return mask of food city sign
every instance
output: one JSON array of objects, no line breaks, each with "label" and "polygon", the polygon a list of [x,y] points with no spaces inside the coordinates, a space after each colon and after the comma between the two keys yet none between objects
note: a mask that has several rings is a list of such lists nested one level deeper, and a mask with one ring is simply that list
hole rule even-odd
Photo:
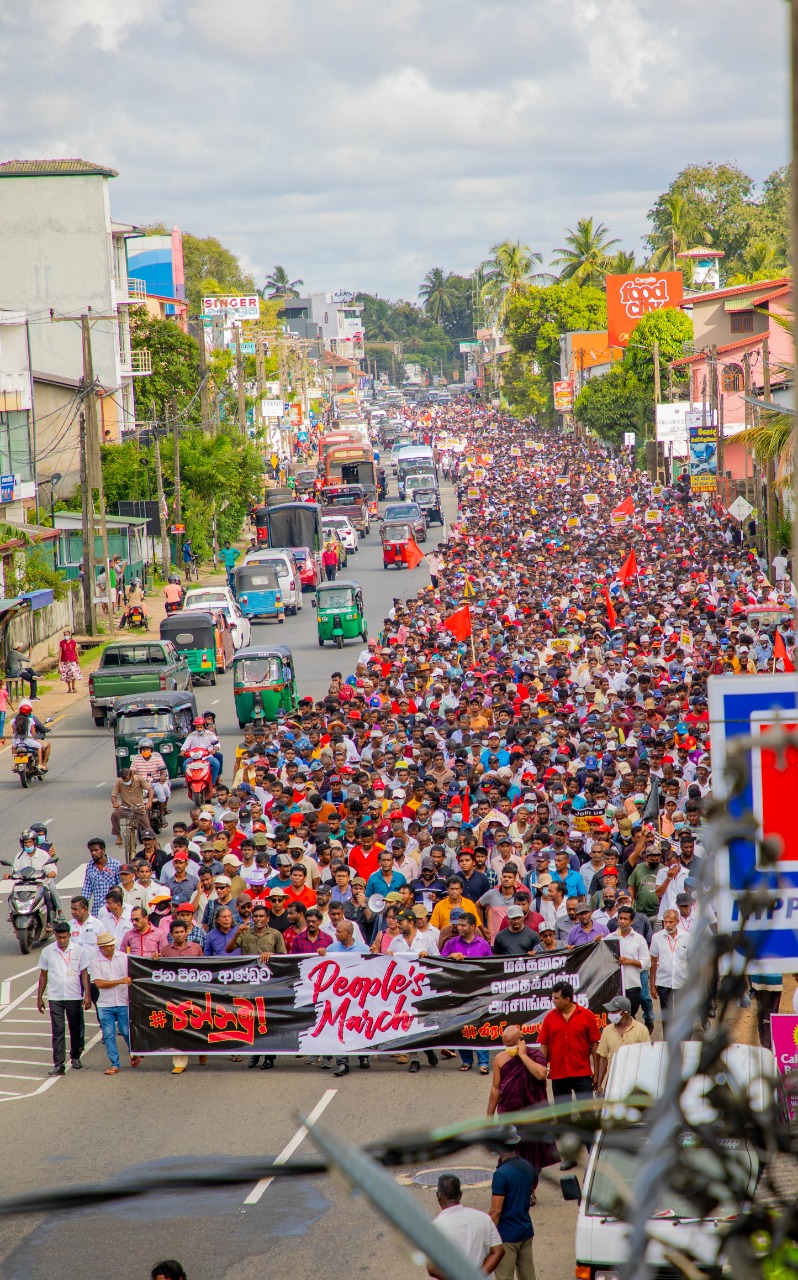
[{"label": "food city sign", "polygon": [[629,275],[606,275],[606,291],[608,318],[608,346],[626,346],[636,325],[645,314],[660,309],[677,307],[682,300],[683,292],[683,278],[681,272],[654,272]]}]

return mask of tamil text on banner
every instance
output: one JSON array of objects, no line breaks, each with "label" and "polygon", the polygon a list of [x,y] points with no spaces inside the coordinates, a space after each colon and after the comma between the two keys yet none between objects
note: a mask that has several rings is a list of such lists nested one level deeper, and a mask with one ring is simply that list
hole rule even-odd
[{"label": "tamil text on banner", "polygon": [[711,413],[698,410],[686,414],[689,439],[689,465],[691,490],[695,492],[715,492],[717,475],[717,433],[715,423]]},{"label": "tamil text on banner", "polygon": [[641,318],[650,311],[679,306],[683,295],[683,273],[679,272],[647,272],[631,275],[607,275],[605,280],[608,318],[608,346],[626,346],[635,327]]},{"label": "tamil text on banner", "polygon": [[603,1005],[621,990],[616,941],[603,941],[596,944],[528,957],[454,960],[338,953],[303,957],[273,957],[266,963],[242,959],[130,960],[131,1051],[138,1054],[229,1053],[237,1048],[267,1054],[334,1054],[399,1051],[423,1047],[482,1048],[499,1046],[504,1027],[518,1024],[531,1039],[551,1006],[552,985],[562,977],[573,985],[577,1002],[604,1020]]}]

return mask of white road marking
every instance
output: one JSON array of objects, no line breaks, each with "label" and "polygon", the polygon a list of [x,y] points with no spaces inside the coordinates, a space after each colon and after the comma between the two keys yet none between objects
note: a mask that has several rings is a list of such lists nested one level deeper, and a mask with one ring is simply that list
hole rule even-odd
[{"label": "white road marking", "polygon": [[[304,1140],[308,1132],[307,1128],[303,1125],[297,1131],[293,1137],[276,1158],[274,1164],[283,1165],[290,1159]],[[259,1181],[244,1200],[244,1205],[256,1204],[274,1180],[271,1176]],[[328,1089],[308,1117],[308,1122],[313,1123],[318,1119],[337,1093],[337,1089]]]},{"label": "white road marking", "polygon": [[108,781],[103,781],[95,785],[95,789],[101,789],[101,788],[112,784]]}]

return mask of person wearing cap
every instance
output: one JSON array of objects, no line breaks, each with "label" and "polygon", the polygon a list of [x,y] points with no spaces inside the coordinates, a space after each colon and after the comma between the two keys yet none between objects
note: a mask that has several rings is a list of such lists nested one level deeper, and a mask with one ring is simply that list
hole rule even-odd
[{"label": "person wearing cap", "polygon": [[552,924],[545,922],[539,926],[538,932],[540,937],[540,941],[534,949],[534,954],[540,954],[546,952],[553,952],[561,949],[561,945],[558,941],[555,928]]},{"label": "person wearing cap", "polygon": [[175,849],[172,860],[163,870],[159,878],[161,883],[169,889],[173,901],[190,902],[197,890],[199,882],[199,873],[194,864],[190,863],[187,845],[187,841],[182,841]]},{"label": "person wearing cap", "polygon": [[499,931],[493,940],[493,954],[503,956],[514,956],[531,955],[541,939],[539,934],[526,926],[525,919],[526,914],[522,905],[514,902],[506,909],[507,926]]},{"label": "person wearing cap", "polygon": [[[116,949],[116,939],[111,932],[101,932],[97,938],[98,953],[89,962],[90,978],[98,989],[97,1014],[102,1033],[103,1042],[109,1062],[105,1074],[110,1076],[120,1073],[120,1062],[117,1040],[120,1035],[130,1050],[129,997],[130,978],[128,972],[129,964],[127,954]],[[133,1055],[130,1059],[131,1067],[137,1067],[140,1063],[140,1057]]]},{"label": "person wearing cap", "polygon": [[224,874],[231,880],[231,896],[237,899],[240,894],[246,892],[247,886],[246,880],[240,874],[241,861],[237,854],[231,851],[223,852],[220,847],[217,852],[221,853]]},{"label": "person wearing cap", "polygon": [[53,1061],[52,1076],[64,1075],[66,1068],[66,1027],[69,1031],[71,1067],[80,1069],[85,1040],[84,1011],[91,1008],[88,966],[95,951],[81,945],[78,939],[72,936],[69,923],[63,919],[54,922],[54,940],[44,947],[40,956],[36,1004],[39,1014],[45,1014],[44,996],[47,995],[51,1026]]},{"label": "person wearing cap", "polygon": [[645,1026],[634,1018],[630,1001],[627,996],[617,995],[603,1006],[607,1013],[608,1019],[607,1025],[602,1032],[597,1049],[598,1068],[595,1089],[598,1095],[603,1094],[610,1061],[619,1048],[626,1044],[650,1043],[650,1035]]}]

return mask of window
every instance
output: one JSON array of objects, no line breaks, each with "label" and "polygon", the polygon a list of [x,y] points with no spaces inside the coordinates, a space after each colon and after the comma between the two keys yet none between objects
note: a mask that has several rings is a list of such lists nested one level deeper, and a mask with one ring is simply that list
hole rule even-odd
[{"label": "window", "polygon": [[738,312],[731,314],[731,333],[753,333],[753,312]]},{"label": "window", "polygon": [[729,365],[722,368],[722,387],[724,392],[739,392],[743,390],[744,386],[744,376],[743,371],[739,365]]}]

